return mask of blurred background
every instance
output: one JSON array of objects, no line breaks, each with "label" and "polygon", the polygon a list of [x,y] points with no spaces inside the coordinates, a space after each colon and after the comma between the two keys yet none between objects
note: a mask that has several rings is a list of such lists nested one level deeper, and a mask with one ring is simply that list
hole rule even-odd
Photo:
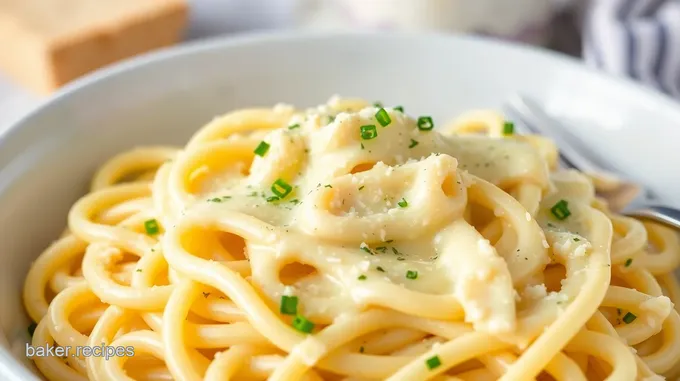
[{"label": "blurred background", "polygon": [[[660,0],[4,0],[0,5],[0,63],[0,126],[4,126],[33,108],[65,83],[95,69],[134,55],[171,45],[218,35],[233,35],[252,31],[305,29],[328,30],[359,30],[433,31],[477,34],[539,46],[583,58],[588,64],[619,75],[627,75],[676,96],[679,86],[668,86],[657,78],[667,76],[674,85],[680,85],[680,78],[675,71],[664,70],[666,60],[680,60],[680,54],[669,53],[664,45],[680,46],[678,23],[662,24],[659,19],[680,20],[680,1]],[[654,56],[638,65],[634,53]],[[657,47],[654,54],[647,52],[653,43]]]}]

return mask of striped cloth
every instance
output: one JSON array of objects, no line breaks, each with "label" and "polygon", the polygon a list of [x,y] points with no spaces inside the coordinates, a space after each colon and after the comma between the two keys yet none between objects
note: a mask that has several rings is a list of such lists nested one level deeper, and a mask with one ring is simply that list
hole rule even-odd
[{"label": "striped cloth", "polygon": [[584,22],[583,45],[583,54],[587,63],[612,73],[627,76],[656,88],[676,98],[680,98],[680,0],[592,0]]}]

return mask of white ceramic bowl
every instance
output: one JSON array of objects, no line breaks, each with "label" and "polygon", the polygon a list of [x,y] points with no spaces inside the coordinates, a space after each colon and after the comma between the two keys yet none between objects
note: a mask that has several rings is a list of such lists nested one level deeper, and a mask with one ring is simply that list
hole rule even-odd
[{"label": "white ceramic bowl", "polygon": [[319,104],[335,93],[404,105],[411,114],[428,113],[441,121],[469,108],[499,107],[505,98],[518,90],[544,101],[550,111],[582,122],[572,127],[594,149],[604,152],[636,179],[649,186],[668,201],[680,206],[680,147],[680,104],[630,82],[596,73],[573,60],[547,52],[477,38],[430,35],[371,34],[289,35],[279,34],[207,41],[145,56],[99,72],[71,85],[16,125],[0,139],[0,369],[0,380],[34,380],[29,362],[24,357],[28,323],[21,302],[21,288],[30,263],[63,229],[69,207],[84,193],[93,170],[109,156],[135,145],[157,143],[183,144],[194,131],[216,115],[238,107],[273,105],[282,101],[304,106]]}]

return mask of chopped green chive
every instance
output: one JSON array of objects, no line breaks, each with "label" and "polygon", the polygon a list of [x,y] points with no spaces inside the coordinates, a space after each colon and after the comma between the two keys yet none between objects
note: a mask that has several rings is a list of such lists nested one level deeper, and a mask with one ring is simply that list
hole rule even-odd
[{"label": "chopped green chive", "polygon": [[580,241],[580,238],[575,237],[574,239],[573,237],[573,241],[578,242]]},{"label": "chopped green chive", "polygon": [[333,185],[327,184],[323,187],[328,188],[332,188],[332,186]]},{"label": "chopped green chive", "polygon": [[431,117],[427,116],[423,116],[418,118],[417,122],[417,126],[419,130],[424,131],[428,131],[433,129],[434,127],[433,119]]},{"label": "chopped green chive", "polygon": [[328,124],[332,123],[333,121],[334,123],[335,117],[335,116],[328,116]]},{"label": "chopped green chive", "polygon": [[514,133],[514,123],[509,121],[507,121],[504,123],[503,130],[503,134],[506,135],[513,135]]},{"label": "chopped green chive", "polygon": [[209,198],[208,202],[212,202],[221,203],[223,200],[220,198],[216,198],[218,197],[210,199]]},{"label": "chopped green chive", "polygon": [[381,272],[386,272],[381,266],[377,266],[377,267],[376,269]]},{"label": "chopped green chive", "polygon": [[628,258],[625,262],[625,267],[629,267],[632,264],[633,260],[632,258]]},{"label": "chopped green chive", "polygon": [[409,279],[417,279],[418,275],[418,271],[408,270],[406,274],[406,278]]},{"label": "chopped green chive", "polygon": [[384,127],[388,126],[391,122],[391,118],[387,112],[384,108],[380,108],[378,112],[375,115],[376,119],[381,126]]},{"label": "chopped green chive", "polygon": [[404,113],[404,109],[403,106],[398,106],[394,107],[394,110],[396,110],[402,113]]},{"label": "chopped green chive", "polygon": [[419,142],[413,139],[411,139],[411,142],[408,148],[412,148],[418,145],[419,143]]},{"label": "chopped green chive", "polygon": [[262,157],[267,153],[270,147],[270,145],[264,141],[261,141],[254,151],[255,154]]},{"label": "chopped green chive", "polygon": [[364,353],[365,348],[362,346],[359,348],[359,352],[361,353]]},{"label": "chopped green chive", "polygon": [[361,249],[361,250],[372,255],[374,255],[372,251],[371,251],[369,247],[365,246],[359,248]]},{"label": "chopped green chive", "polygon": [[360,127],[360,131],[361,137],[364,140],[369,140],[373,139],[377,137],[377,130],[375,125],[365,125]]},{"label": "chopped green chive", "polygon": [[383,106],[384,105],[380,102],[374,102],[373,106],[377,108],[382,108]]},{"label": "chopped green chive", "polygon": [[382,252],[383,254],[386,251],[387,247],[383,246],[379,246],[381,247],[376,247],[375,250],[378,251]]},{"label": "chopped green chive", "polygon": [[300,203],[301,202],[297,199],[294,199],[289,202],[296,205]]},{"label": "chopped green chive", "polygon": [[365,275],[359,275],[357,279],[362,281],[367,279],[367,276]]},{"label": "chopped green chive", "polygon": [[362,142],[360,145],[360,146],[362,150],[365,148]]},{"label": "chopped green chive", "polygon": [[629,312],[624,315],[623,320],[624,323],[629,324],[633,322],[637,317],[633,313]]},{"label": "chopped green chive", "polygon": [[287,129],[291,130],[296,129],[300,127],[300,124],[294,124],[287,127],[289,128]]},{"label": "chopped green chive", "polygon": [[391,243],[395,240],[389,239],[391,240],[384,241],[387,243]]},{"label": "chopped green chive", "polygon": [[293,319],[292,324],[292,326],[297,330],[304,333],[311,333],[314,328],[315,324],[304,317],[299,315],[298,315]]},{"label": "chopped green chive", "polygon": [[142,272],[142,269],[136,269],[136,272]]},{"label": "chopped green chive", "polygon": [[430,358],[425,361],[426,365],[429,370],[432,370],[440,366],[441,365],[441,361],[439,357],[435,355],[436,356],[434,356]]},{"label": "chopped green chive", "polygon": [[559,220],[563,220],[569,217],[571,214],[570,210],[568,208],[568,202],[565,200],[561,200],[555,204],[550,210],[553,215],[554,216]]},{"label": "chopped green chive", "polygon": [[292,190],[292,186],[285,182],[284,180],[279,178],[275,181],[271,187],[272,192],[277,196],[282,199],[286,197]]},{"label": "chopped green chive", "polygon": [[399,255],[399,254],[398,250],[394,247],[392,247],[392,251],[395,255]]},{"label": "chopped green chive", "polygon": [[365,187],[366,186],[362,186],[358,188],[359,191],[363,190]]},{"label": "chopped green chive", "polygon": [[297,315],[298,297],[296,296],[289,296],[283,295],[281,296],[280,309],[280,313],[286,315]]},{"label": "chopped green chive", "polygon": [[280,200],[280,198],[276,196],[271,196],[266,199],[266,201],[270,203],[273,202]]},{"label": "chopped green chive", "polygon": [[37,327],[37,324],[35,323],[31,323],[27,328],[27,330],[30,336],[33,337],[35,331]]},{"label": "chopped green chive", "polygon": [[408,206],[408,203],[403,197],[402,200],[397,203],[399,207],[404,208]]},{"label": "chopped green chive", "polygon": [[158,234],[159,230],[159,226],[157,220],[155,219],[151,219],[144,222],[144,226],[147,234],[149,235],[153,235]]}]

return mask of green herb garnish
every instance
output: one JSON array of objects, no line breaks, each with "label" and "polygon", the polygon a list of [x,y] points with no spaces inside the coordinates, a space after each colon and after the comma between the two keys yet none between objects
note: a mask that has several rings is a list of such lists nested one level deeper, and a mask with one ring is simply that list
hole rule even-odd
[{"label": "green herb garnish", "polygon": [[513,135],[514,133],[514,123],[509,121],[507,121],[504,123],[503,130],[503,134],[506,135]]},{"label": "green herb garnish", "polygon": [[429,370],[432,370],[440,366],[441,365],[441,361],[439,357],[435,355],[436,356],[434,356],[430,358],[425,361],[426,365]]},{"label": "green herb garnish", "polygon": [[633,322],[637,317],[633,313],[629,312],[624,315],[623,320],[624,323],[629,324]]},{"label": "green herb garnish", "polygon": [[298,315],[293,319],[292,324],[292,326],[297,330],[304,333],[311,333],[314,328],[315,324],[304,317],[299,315]]},{"label": "green herb garnish", "polygon": [[360,131],[361,137],[364,140],[369,140],[373,139],[377,137],[377,130],[375,125],[365,125],[360,127]]},{"label": "green herb garnish", "polygon": [[272,192],[277,196],[282,199],[286,197],[292,190],[293,189],[291,185],[290,185],[282,179],[281,180],[280,178],[275,181],[271,187]]},{"label": "green herb garnish", "polygon": [[376,114],[375,115],[376,119],[381,126],[384,127],[388,126],[391,122],[391,118],[387,112],[384,108],[380,108]]},{"label": "green herb garnish", "polygon": [[403,197],[402,200],[401,200],[397,203],[399,207],[404,208],[408,206],[408,203]]},{"label": "green herb garnish", "polygon": [[263,157],[268,151],[270,147],[270,145],[264,141],[261,141],[254,151],[255,154],[261,157]]},{"label": "green herb garnish", "polygon": [[417,122],[417,126],[419,130],[424,131],[428,131],[433,129],[434,127],[433,119],[429,116],[422,116],[418,118]]},{"label": "green herb garnish", "polygon": [[629,267],[632,264],[633,260],[632,258],[628,258],[625,262],[625,267]]},{"label": "green herb garnish", "polygon": [[555,204],[550,210],[554,217],[558,219],[559,220],[564,220],[569,217],[571,213],[568,207],[568,202],[565,200],[561,200]]},{"label": "green herb garnish", "polygon": [[154,235],[158,234],[159,230],[159,226],[157,220],[155,219],[151,219],[144,222],[144,226],[147,234],[150,235]]},{"label": "green herb garnish", "polygon": [[280,313],[286,315],[297,315],[298,297],[296,296],[290,296],[282,295],[280,303]]},{"label": "green herb garnish", "polygon": [[418,271],[408,270],[406,274],[406,278],[409,279],[417,279],[418,275]]},{"label": "green herb garnish", "polygon": [[418,145],[419,143],[419,142],[413,139],[411,139],[411,142],[408,148],[409,148],[409,149],[414,147]]}]

